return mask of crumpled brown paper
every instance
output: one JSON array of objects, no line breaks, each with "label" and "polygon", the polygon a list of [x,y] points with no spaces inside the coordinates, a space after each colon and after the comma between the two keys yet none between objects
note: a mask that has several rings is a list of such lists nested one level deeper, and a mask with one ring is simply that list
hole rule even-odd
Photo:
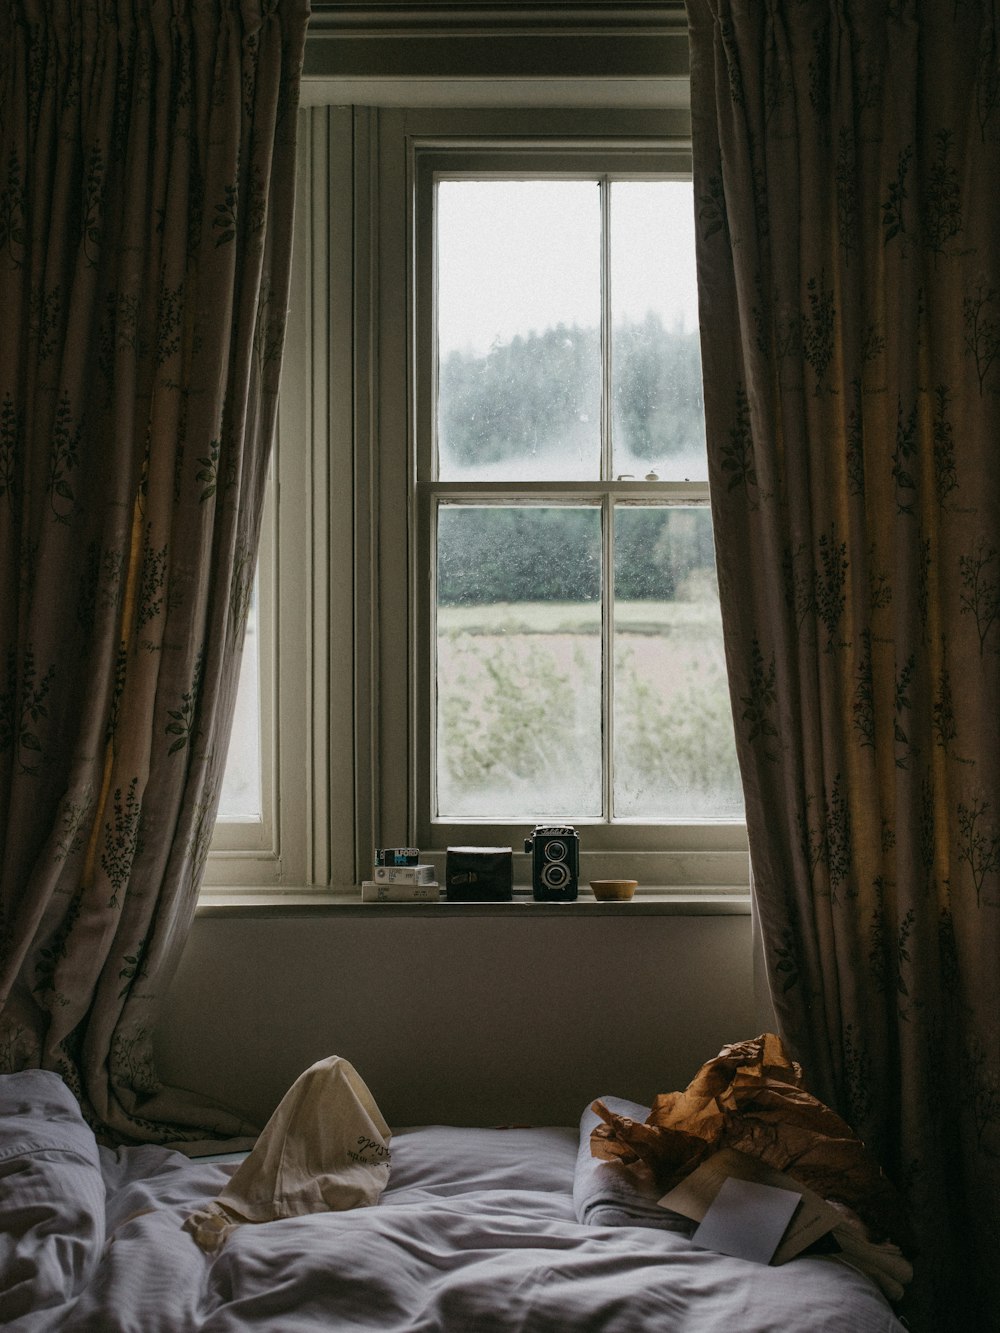
[{"label": "crumpled brown paper", "polygon": [[790,1059],[777,1035],[766,1033],[754,1039],[729,1045],[702,1067],[685,1090],[658,1095],[644,1124],[614,1114],[599,1101],[592,1106],[603,1122],[591,1132],[591,1153],[599,1158],[647,1165],[663,1192],[669,1190],[717,1150],[727,1146],[754,1157],[797,1180],[823,1198],[843,1205],[859,1218],[875,1243],[888,1239],[907,1248],[909,1228],[901,1200],[871,1154],[841,1117],[805,1091],[801,1067]]}]

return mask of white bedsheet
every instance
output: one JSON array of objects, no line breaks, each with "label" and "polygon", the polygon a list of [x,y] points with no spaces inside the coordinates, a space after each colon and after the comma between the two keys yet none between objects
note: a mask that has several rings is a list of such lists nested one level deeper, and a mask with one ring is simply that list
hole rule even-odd
[{"label": "white bedsheet", "polygon": [[[585,1226],[576,1221],[572,1193],[579,1137],[577,1127],[499,1130],[428,1127],[395,1132],[389,1186],[376,1206],[240,1227],[216,1255],[205,1255],[180,1225],[189,1213],[215,1195],[235,1168],[232,1163],[198,1162],[157,1147],[97,1151],[52,1084],[29,1090],[17,1074],[0,1080],[0,1221],[17,1237],[0,1255],[0,1322],[16,1330],[92,1330],[96,1333],[273,1330],[351,1330],[555,1333],[570,1330],[706,1333],[738,1328],[746,1333],[904,1333],[871,1281],[834,1259],[800,1258],[776,1270],[697,1250],[684,1235],[639,1228]],[[13,1101],[27,1107],[40,1090],[62,1118],[37,1121],[8,1113]],[[18,1170],[31,1182],[30,1207],[16,1205]],[[94,1209],[103,1192],[104,1217]]]}]

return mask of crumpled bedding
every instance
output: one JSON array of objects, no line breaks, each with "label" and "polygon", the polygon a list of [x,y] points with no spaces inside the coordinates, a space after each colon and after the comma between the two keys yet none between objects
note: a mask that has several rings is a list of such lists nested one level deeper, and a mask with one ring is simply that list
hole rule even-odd
[{"label": "crumpled bedding", "polygon": [[657,1095],[644,1122],[620,1115],[598,1101],[593,1107],[602,1121],[592,1132],[591,1145],[595,1157],[642,1164],[652,1172],[662,1193],[668,1191],[720,1147],[734,1148],[792,1177],[821,1197],[853,1213],[866,1227],[869,1240],[907,1246],[911,1232],[900,1197],[864,1144],[838,1115],[806,1091],[801,1067],[790,1059],[777,1035],[766,1033],[756,1038],[724,1047],[718,1056],[704,1064],[685,1090]]},{"label": "crumpled bedding", "polygon": [[0,1078],[0,1325],[13,1327],[36,1306],[57,1308],[71,1301],[94,1276],[106,1238],[105,1187],[95,1136],[82,1119],[78,1102],[57,1074],[44,1070]]},{"label": "crumpled bedding", "polygon": [[[835,1260],[810,1257],[774,1269],[693,1249],[686,1235],[644,1228],[581,1225],[572,1194],[580,1141],[578,1127],[497,1130],[435,1126],[396,1130],[389,1182],[377,1204],[341,1211],[324,1211],[237,1227],[214,1254],[203,1251],[182,1224],[221,1193],[238,1164],[193,1160],[164,1147],[99,1148],[56,1076],[34,1072],[0,1077],[0,1218],[5,1239],[0,1255],[0,1322],[19,1333],[140,1331],[144,1333],[300,1333],[378,1329],[382,1333],[514,1333],[553,1333],[589,1329],[610,1333],[714,1333],[730,1327],[753,1333],[905,1333],[885,1300],[868,1278]],[[19,1202],[21,1172],[32,1182],[29,1206]]]},{"label": "crumpled bedding", "polygon": [[[657,1185],[651,1171],[640,1162],[624,1170],[618,1161],[600,1160],[591,1151],[591,1135],[602,1121],[591,1105],[582,1114],[580,1124],[580,1141],[574,1176],[573,1199],[576,1216],[581,1223],[593,1226],[643,1226],[691,1235],[695,1224],[688,1218],[658,1205],[663,1192]],[[651,1109],[624,1099],[606,1096],[600,1099],[600,1104],[608,1113],[642,1123]]]}]

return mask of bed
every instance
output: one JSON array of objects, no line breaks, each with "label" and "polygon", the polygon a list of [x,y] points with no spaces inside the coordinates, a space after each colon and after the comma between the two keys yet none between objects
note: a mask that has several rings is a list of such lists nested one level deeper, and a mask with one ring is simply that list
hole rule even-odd
[{"label": "bed", "polygon": [[448,1330],[471,1331],[620,1330],[625,1333],[738,1329],[820,1333],[904,1333],[887,1300],[869,1278],[835,1256],[807,1256],[773,1268],[696,1248],[684,1223],[621,1225],[613,1198],[596,1197],[585,1107],[581,1126],[483,1129],[434,1125],[395,1130],[388,1183],[375,1205],[237,1226],[215,1253],[205,1253],[184,1227],[185,1220],[221,1192],[241,1157],[192,1159],[166,1147],[99,1147],[68,1088],[51,1072],[29,1071],[0,1077],[0,1324],[16,1330],[134,1330],[149,1333],[183,1330]]}]

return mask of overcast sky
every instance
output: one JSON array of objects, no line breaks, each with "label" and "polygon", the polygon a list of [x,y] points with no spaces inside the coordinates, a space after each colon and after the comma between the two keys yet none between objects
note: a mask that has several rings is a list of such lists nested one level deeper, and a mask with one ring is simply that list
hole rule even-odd
[{"label": "overcast sky", "polygon": [[[600,212],[598,184],[592,181],[492,181],[441,181],[438,187],[438,304],[441,351],[461,350],[484,353],[494,341],[507,342],[516,334],[539,333],[559,323],[597,328],[600,309]],[[667,327],[697,328],[692,189],[690,181],[616,182],[612,185],[612,305],[615,321],[641,320],[650,309],[658,312]]]}]

